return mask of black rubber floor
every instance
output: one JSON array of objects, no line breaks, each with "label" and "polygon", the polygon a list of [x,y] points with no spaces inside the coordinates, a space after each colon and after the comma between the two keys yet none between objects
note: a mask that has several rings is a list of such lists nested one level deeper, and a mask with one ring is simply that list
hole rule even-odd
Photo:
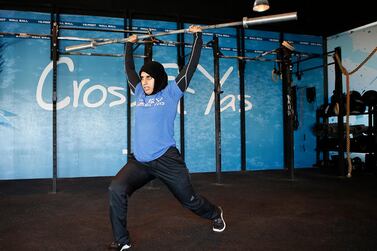
[{"label": "black rubber floor", "polygon": [[[216,177],[215,173],[201,174],[192,174],[192,181],[196,191],[214,203],[223,206],[227,227],[224,233],[214,233],[211,229],[211,222],[200,218],[183,208],[159,181],[154,181],[133,194],[129,207],[129,230],[131,234],[133,250],[301,250],[342,250],[377,250],[377,176],[370,174],[360,175],[350,179],[321,174],[317,169],[302,169],[296,171],[294,180],[285,171],[264,171],[228,173],[222,173],[222,184],[216,184]],[[113,240],[108,215],[107,190],[111,177],[94,178],[60,179],[57,184],[58,190],[56,194],[50,193],[52,180],[32,180],[0,181],[0,250],[71,250],[107,250],[107,245]]]}]

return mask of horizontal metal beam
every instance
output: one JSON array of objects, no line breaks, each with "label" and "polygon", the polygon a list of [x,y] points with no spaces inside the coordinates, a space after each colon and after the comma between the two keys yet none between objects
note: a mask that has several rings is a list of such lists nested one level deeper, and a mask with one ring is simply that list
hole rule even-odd
[{"label": "horizontal metal beam", "polygon": [[[87,56],[98,56],[115,57],[125,57],[125,54],[121,54],[107,53],[100,53],[82,52],[60,52],[61,55],[70,55]],[[145,58],[148,56],[140,55],[134,55],[134,57],[139,58]]]},{"label": "horizontal metal beam", "polygon": [[72,30],[92,31],[109,32],[127,33],[131,32],[145,34],[149,34],[149,32],[147,31],[139,31],[141,30],[136,31],[132,30],[114,29],[104,29],[98,28],[80,27],[63,26],[59,26],[59,29]]},{"label": "horizontal metal beam", "polygon": [[38,37],[46,37],[50,38],[52,37],[51,34],[40,34],[30,33],[18,32],[20,33],[12,32],[0,32],[0,36],[5,36],[3,35],[8,36],[6,35],[14,36],[19,38],[23,38]]},{"label": "horizontal metal beam", "polygon": [[[289,13],[272,15],[254,18],[250,18],[244,17],[242,21],[211,25],[201,26],[202,31],[203,30],[228,27],[238,26],[243,25],[246,29],[250,26],[278,22],[296,20],[297,18],[297,12],[291,12]],[[128,42],[128,38],[124,38],[120,39],[109,39],[105,41],[96,41],[94,40],[89,43],[68,46],[64,50],[68,52],[71,51],[87,49],[92,49],[98,46],[116,43],[124,43]],[[189,32],[189,28],[185,29],[173,30],[170,31],[157,33],[155,34],[142,35],[137,38],[142,39],[160,36],[176,34]]]}]

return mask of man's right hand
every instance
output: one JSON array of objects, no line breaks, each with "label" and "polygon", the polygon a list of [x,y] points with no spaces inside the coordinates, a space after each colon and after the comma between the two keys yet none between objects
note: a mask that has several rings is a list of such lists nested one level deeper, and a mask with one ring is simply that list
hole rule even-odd
[{"label": "man's right hand", "polygon": [[132,43],[136,43],[138,40],[138,36],[135,34],[132,35],[128,37],[128,41]]},{"label": "man's right hand", "polygon": [[197,25],[193,25],[189,26],[189,27],[188,31],[192,33],[202,32],[202,30],[201,26]]}]

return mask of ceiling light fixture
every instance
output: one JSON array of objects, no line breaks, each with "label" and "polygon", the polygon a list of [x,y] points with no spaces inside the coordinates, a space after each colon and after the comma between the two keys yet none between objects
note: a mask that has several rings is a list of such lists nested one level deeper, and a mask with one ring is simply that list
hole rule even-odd
[{"label": "ceiling light fixture", "polygon": [[270,7],[268,1],[269,0],[255,0],[253,7],[253,11],[260,12],[267,11]]}]

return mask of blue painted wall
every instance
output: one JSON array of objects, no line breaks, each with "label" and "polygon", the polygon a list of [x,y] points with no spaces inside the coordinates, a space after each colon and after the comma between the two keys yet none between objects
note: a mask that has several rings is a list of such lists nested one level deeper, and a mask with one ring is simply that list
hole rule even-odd
[{"label": "blue painted wall", "polygon": [[[49,39],[18,38],[4,35],[0,40],[1,47],[0,52],[0,154],[0,179],[7,179],[52,177],[52,118],[51,113],[41,109],[36,100],[36,91],[41,73],[50,60],[48,49],[50,45]],[[50,14],[6,11],[1,11],[0,31],[5,32],[24,32],[48,34],[50,29],[48,24],[38,24],[36,20],[49,21]],[[51,77],[47,81],[51,82]]]},{"label": "blue painted wall", "polygon": [[[58,67],[58,110],[57,114],[58,142],[58,177],[112,176],[127,162],[127,116],[126,112],[127,80],[124,71],[124,59],[120,57],[61,55]],[[22,38],[9,34],[0,36],[0,140],[0,179],[52,178],[52,114],[51,110],[52,76],[52,64],[50,58],[50,39],[46,35]],[[251,61],[246,63],[245,80],[247,170],[270,169],[280,169],[283,165],[283,139],[282,94],[281,80],[274,82],[270,75],[275,63],[264,61]],[[198,67],[185,96],[185,145],[187,166],[191,172],[215,172],[215,139],[213,67],[212,48],[204,47]],[[241,153],[238,61],[234,59],[220,59],[220,77],[223,91],[221,95],[222,159],[222,171],[237,171],[241,169]],[[296,167],[305,167],[314,164],[314,141],[309,132],[315,108],[322,98],[321,85],[323,76],[320,71],[304,75],[302,80],[294,82],[303,90],[309,86],[318,86],[316,104],[305,104],[304,91],[299,91],[299,118],[303,121],[295,135]],[[2,32],[26,32],[50,35],[50,14],[0,10],[0,28]],[[275,49],[279,46],[279,33],[253,30],[246,30],[246,56],[254,57],[263,52]],[[88,27],[110,29],[124,29],[124,19],[103,17],[68,15],[61,14],[60,25],[72,27]],[[153,46],[153,59],[163,63],[171,80],[178,74],[177,48],[172,45],[161,44]],[[215,32],[219,37],[221,50],[224,55],[233,56],[237,54],[236,28],[226,28],[203,32],[204,44],[212,39]],[[133,29],[140,30],[152,29],[154,33],[178,28],[175,22],[140,20],[132,20]],[[84,31],[60,29],[60,37],[105,38],[123,38],[123,33]],[[319,37],[305,37],[285,34],[286,39],[294,41],[294,45],[304,51],[316,51],[320,46],[298,46],[300,41],[319,41]],[[124,54],[124,44],[112,44],[81,52]],[[67,45],[84,43],[83,41],[61,40],[59,46],[61,53]],[[179,116],[176,118],[175,133],[178,149],[180,137]],[[136,70],[140,69],[144,59],[135,58]],[[176,35],[168,35],[159,39],[176,41]],[[145,52],[142,44],[133,54],[141,55]],[[192,34],[185,34],[185,41],[191,43]],[[186,46],[186,55],[190,53],[192,47]],[[275,55],[265,57],[272,59]]]},{"label": "blue painted wall", "polygon": [[[318,67],[320,67],[309,71],[305,71],[301,73],[301,79],[297,77],[297,64],[293,64],[293,84],[296,88],[297,98],[297,116],[298,128],[294,132],[294,143],[295,167],[312,167],[316,160],[316,137],[313,133],[312,129],[316,121],[316,111],[324,102],[323,98],[324,94],[323,83],[323,60],[321,56],[323,48],[323,42],[321,37],[315,36],[291,34],[284,34],[284,40],[288,41],[295,48],[294,52],[299,52],[302,60],[308,57],[313,57],[312,59],[304,61],[299,65],[299,70],[303,70]],[[314,86],[316,95],[313,102],[309,102],[306,95],[307,88],[313,88]],[[296,62],[301,59],[295,54],[293,53],[292,62]]]},{"label": "blue painted wall", "polygon": [[[215,160],[215,129],[214,94],[214,77],[213,54],[212,47],[203,48],[199,64],[190,86],[191,90],[186,94],[185,104],[187,113],[185,119],[186,136],[187,162],[188,166],[194,167],[193,171],[202,172],[212,172],[216,171]],[[233,59],[229,60],[225,59],[220,61],[220,82],[222,86],[221,102],[221,123],[222,171],[233,171],[240,170],[240,124],[239,101],[238,99],[239,91],[238,68],[237,61]],[[219,44],[224,54],[236,55],[236,30],[230,28],[226,29],[206,31],[203,34],[203,41],[205,45],[212,40],[215,32],[219,37]],[[186,34],[185,41],[192,43],[192,35]],[[190,52],[192,48],[187,48],[186,53]]]},{"label": "blue painted wall", "polygon": [[[271,74],[275,62],[269,61],[265,62],[261,61],[248,61],[246,64],[245,77],[245,93],[247,102],[246,107],[246,170],[274,169],[279,169],[283,167],[283,138],[282,89],[281,80],[275,82]],[[279,46],[279,33],[275,32],[265,32],[254,30],[245,30],[245,42],[246,56],[253,58],[260,55],[265,52],[276,50]],[[276,59],[276,54],[271,54],[265,57],[270,60]]]}]

